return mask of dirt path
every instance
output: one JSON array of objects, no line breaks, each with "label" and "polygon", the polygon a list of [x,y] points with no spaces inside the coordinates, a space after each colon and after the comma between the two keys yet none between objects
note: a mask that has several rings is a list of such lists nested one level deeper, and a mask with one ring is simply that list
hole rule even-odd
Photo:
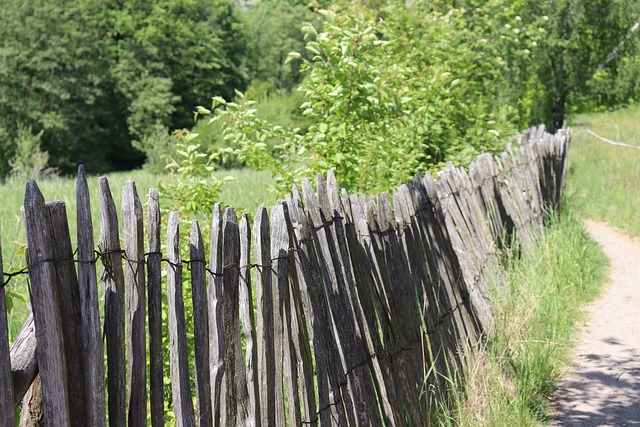
[{"label": "dirt path", "polygon": [[600,298],[587,307],[589,313],[574,358],[575,362],[557,394],[555,407],[560,415],[552,425],[581,427],[604,426],[640,426],[640,240],[631,238],[603,224],[587,221],[585,225],[595,240],[601,244],[611,261],[611,283]]}]

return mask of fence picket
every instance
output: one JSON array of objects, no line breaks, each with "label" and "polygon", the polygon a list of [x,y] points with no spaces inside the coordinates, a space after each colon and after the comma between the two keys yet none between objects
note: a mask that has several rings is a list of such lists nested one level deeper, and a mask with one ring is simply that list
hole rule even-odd
[{"label": "fence picket", "polygon": [[146,408],[147,404],[146,375],[146,307],[143,220],[142,207],[134,181],[126,181],[123,188],[122,199],[123,231],[124,253],[126,264],[125,287],[127,318],[128,370],[127,368],[129,389],[128,410],[129,410],[128,419],[129,427],[146,426]]},{"label": "fence picket", "polygon": [[149,340],[149,382],[150,388],[149,392],[151,420],[152,427],[160,427],[164,425],[164,388],[162,326],[162,300],[163,296],[161,262],[162,258],[161,245],[161,219],[158,190],[153,188],[149,190],[147,212],[147,219],[148,223],[147,238],[148,251],[147,258],[147,273]]},{"label": "fence picket", "polygon": [[246,347],[245,352],[245,366],[247,381],[248,404],[245,425],[250,427],[255,426],[260,426],[260,421],[259,411],[260,407],[259,398],[259,384],[258,379],[256,342],[255,319],[252,300],[251,267],[251,259],[250,255],[251,243],[251,232],[248,223],[247,215],[243,214],[241,218],[239,229],[240,245],[240,285],[239,289],[240,317],[242,322],[244,338]]},{"label": "fence picket", "polygon": [[43,197],[35,181],[29,180],[26,188],[24,206],[25,229],[27,237],[28,251],[30,266],[29,276],[32,284],[32,305],[38,345],[37,358],[43,392],[42,396],[44,415],[47,423],[58,426],[69,426],[70,421],[65,355],[60,308],[57,303],[57,282],[53,249],[53,243],[50,228],[50,214]]},{"label": "fence picket", "polygon": [[265,206],[260,206],[255,216],[253,233],[255,237],[254,243],[255,261],[257,265],[256,276],[256,336],[258,381],[259,383],[260,425],[265,426],[275,425],[276,415],[275,404],[275,362],[272,288],[270,227],[268,214]]},{"label": "fence picket", "polygon": [[176,426],[181,427],[195,426],[195,420],[189,380],[189,364],[187,352],[186,331],[186,326],[184,310],[184,302],[182,292],[182,265],[180,249],[179,214],[175,211],[170,211],[166,237],[167,263],[167,292],[168,322],[170,346],[170,363],[173,407]]},{"label": "fence picket", "polygon": [[85,390],[87,405],[87,425],[99,427],[106,425],[106,401],[104,385],[104,351],[99,314],[97,280],[94,250],[93,223],[91,217],[90,199],[88,186],[85,174],[84,165],[79,165],[76,194],[77,204],[78,279],[79,289],[80,327],[80,337],[82,344],[83,369],[85,378]]},{"label": "fence picket", "polygon": [[[10,352],[8,334],[7,314],[5,301],[4,278],[1,267],[0,270],[0,307],[0,426],[5,426],[9,427],[14,425],[14,408]],[[2,256],[0,247],[0,266],[2,266]]]},{"label": "fence picket", "polygon": [[223,377],[225,369],[225,351],[224,328],[224,299],[222,273],[222,246],[223,242],[222,229],[222,211],[219,204],[214,205],[211,230],[209,266],[210,275],[209,279],[208,290],[209,334],[211,392],[213,423],[216,427],[225,426],[221,405],[224,394],[223,385]]},{"label": "fence picket", "polygon": [[126,425],[126,370],[125,347],[125,294],[124,275],[122,263],[122,254],[119,237],[117,213],[107,178],[99,177],[100,224],[100,230],[99,249],[102,254],[103,271],[102,279],[105,296],[105,314],[104,327],[107,350],[107,381],[109,426],[114,427]]},{"label": "fence picket", "polygon": [[204,244],[198,222],[192,220],[190,234],[190,253],[194,335],[195,365],[195,377],[198,426],[203,427],[211,427],[213,422],[211,406],[211,384],[209,366],[209,319],[207,301],[206,276],[206,263],[204,249]]},{"label": "fence picket", "polygon": [[246,386],[246,377],[243,362],[240,338],[239,301],[239,282],[240,242],[237,216],[234,208],[227,208],[224,213],[222,226],[223,234],[222,262],[223,266],[223,288],[224,298],[223,313],[224,317],[225,363],[225,382],[226,388],[224,409],[226,425],[244,425],[248,398]]}]

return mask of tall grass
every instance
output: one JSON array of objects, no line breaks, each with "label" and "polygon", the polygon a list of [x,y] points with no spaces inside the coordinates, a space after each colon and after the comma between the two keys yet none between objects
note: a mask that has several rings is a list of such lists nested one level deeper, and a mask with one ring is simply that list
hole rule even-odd
[{"label": "tall grass", "polygon": [[453,404],[449,406],[442,405],[436,424],[450,426],[533,426],[544,425],[551,413],[548,400],[567,364],[571,348],[574,343],[573,326],[582,315],[579,307],[597,295],[604,278],[607,262],[605,255],[584,231],[580,222],[573,215],[566,215],[562,220],[554,221],[547,230],[546,238],[522,258],[507,256],[507,282],[496,284],[492,292],[496,313],[496,334],[471,356],[465,372],[455,374],[450,388]]},{"label": "tall grass", "polygon": [[608,139],[640,147],[640,106],[608,113],[580,115],[570,121],[575,130],[569,154],[569,166],[566,193],[569,204],[580,217],[605,221],[635,236],[640,236],[640,212],[638,208],[640,200],[640,149],[610,145],[584,132],[586,128]]},{"label": "tall grass", "polygon": [[[24,254],[26,240],[20,212],[24,199],[25,179],[9,178],[0,187],[0,229],[2,249],[3,272],[12,272],[22,269],[26,264]],[[226,206],[233,206],[242,211],[255,212],[260,204],[274,202],[267,189],[270,179],[267,173],[259,173],[244,169],[217,172],[222,176],[231,176],[236,179],[227,182],[220,193],[220,202]],[[47,201],[60,200],[65,202],[68,216],[72,245],[75,248],[76,232],[76,209],[75,190],[76,182],[74,177],[60,177],[38,181],[38,185]],[[26,276],[18,276],[9,282],[6,289],[9,296],[8,300],[12,308],[9,315],[9,330],[10,342],[14,340],[28,315],[28,290]],[[125,180],[135,180],[139,197],[145,207],[149,188],[157,188],[161,177],[143,170],[112,173],[107,175],[116,205],[120,204],[122,190]],[[98,176],[88,176],[94,230],[94,235],[97,245],[99,232]]]}]

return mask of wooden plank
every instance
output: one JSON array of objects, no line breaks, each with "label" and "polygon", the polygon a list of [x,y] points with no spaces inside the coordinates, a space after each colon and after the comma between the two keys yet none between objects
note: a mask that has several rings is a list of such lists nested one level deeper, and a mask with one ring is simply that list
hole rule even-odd
[{"label": "wooden plank", "polygon": [[[311,425],[320,421],[320,425],[332,425],[339,426],[347,424],[347,417],[345,413],[345,408],[352,410],[351,398],[341,386],[344,379],[344,373],[338,352],[338,347],[331,329],[331,322],[328,305],[324,293],[323,279],[312,239],[312,227],[304,211],[298,189],[294,186],[292,196],[287,196],[286,201],[296,242],[293,253],[296,279],[304,307],[308,329],[312,339],[316,373],[318,404],[318,416],[307,420]],[[349,415],[349,419],[355,419],[354,415]]]},{"label": "wooden plank", "polygon": [[168,320],[170,347],[170,364],[173,408],[176,426],[182,427],[195,426],[195,420],[189,380],[190,379],[186,335],[186,324],[184,312],[184,302],[182,292],[182,266],[180,249],[179,216],[178,212],[172,210],[169,215],[166,238],[167,266],[167,294]]},{"label": "wooden plank", "polygon": [[220,205],[216,203],[213,210],[210,247],[209,268],[210,273],[208,287],[209,335],[211,392],[213,423],[216,427],[225,425],[222,415],[223,381],[225,365],[224,315],[223,317],[224,301],[222,267],[222,245],[223,241],[222,230],[222,211]]},{"label": "wooden plank", "polygon": [[125,326],[124,273],[122,263],[122,254],[120,244],[117,212],[109,186],[107,177],[99,177],[100,233],[99,245],[104,271],[101,277],[105,294],[105,312],[104,327],[107,350],[107,374],[108,412],[109,426],[114,427],[126,425],[126,391]]},{"label": "wooden plank", "polygon": [[104,382],[105,378],[104,369],[104,353],[98,303],[98,290],[94,250],[93,223],[91,218],[90,195],[84,168],[84,165],[79,165],[76,192],[77,208],[78,276],[80,312],[80,338],[82,342],[82,357],[85,380],[86,409],[87,413],[86,424],[98,427],[106,425],[106,400]]},{"label": "wooden plank", "polygon": [[151,423],[152,427],[159,427],[164,425],[164,389],[163,356],[162,305],[163,292],[162,285],[162,271],[161,262],[162,258],[161,247],[161,219],[159,199],[159,193],[157,189],[149,189],[147,212],[147,219],[148,223],[147,240],[148,251],[147,258],[148,319],[149,339],[149,391]]},{"label": "wooden plank", "polygon": [[13,387],[13,403],[15,407],[20,403],[38,373],[38,369],[36,355],[36,349],[37,343],[33,318],[33,314],[30,314],[10,349],[11,375]]},{"label": "wooden plank", "polygon": [[12,382],[12,368],[10,354],[7,317],[5,297],[2,256],[0,246],[0,426],[14,426],[14,402]]},{"label": "wooden plank", "polygon": [[199,427],[212,427],[211,392],[211,384],[209,368],[209,319],[207,301],[206,274],[206,264],[204,248],[204,244],[198,222],[192,220],[190,234],[190,252],[194,334],[196,399],[198,411],[197,416]]},{"label": "wooden plank", "polygon": [[268,214],[265,206],[260,206],[255,216],[253,233],[255,237],[254,243],[255,261],[257,265],[256,274],[256,331],[257,365],[259,388],[259,401],[260,425],[265,426],[276,425],[275,374],[275,362],[272,289],[270,227]]},{"label": "wooden plank", "polygon": [[25,229],[27,240],[30,269],[29,274],[32,285],[32,307],[38,345],[37,350],[38,363],[43,390],[43,406],[47,422],[57,426],[69,426],[70,422],[65,354],[60,308],[57,303],[57,286],[52,237],[51,239],[49,210],[45,205],[44,199],[35,181],[28,180],[26,187],[24,206]]},{"label": "wooden plank", "polygon": [[288,211],[288,206],[283,204],[284,220],[289,238],[288,272],[290,321],[290,337],[292,352],[292,361],[297,363],[296,370],[298,374],[300,400],[302,411],[301,415],[302,423],[309,425],[317,425],[317,410],[314,377],[315,372],[310,344],[310,334],[307,328],[308,324],[306,317],[305,306],[298,279],[293,252],[296,245],[294,237],[293,226]]},{"label": "wooden plank", "polygon": [[396,336],[391,352],[394,356],[392,362],[397,376],[396,384],[400,389],[396,393],[404,393],[405,409],[408,424],[417,424],[422,417],[417,401],[424,378],[419,370],[421,363],[421,358],[417,358],[413,347],[419,343],[420,338],[408,325],[415,324],[415,296],[416,290],[409,287],[413,280],[409,273],[407,255],[403,250],[399,235],[405,230],[396,229],[393,216],[394,211],[387,193],[378,193],[377,198],[377,221],[379,229],[381,254],[382,262],[387,272],[386,292],[390,297],[390,315],[395,318]]},{"label": "wooden plank", "polygon": [[128,409],[128,426],[146,426],[147,393],[146,388],[146,304],[144,254],[144,240],[142,207],[134,181],[126,181],[123,188],[122,199],[123,231],[124,252],[126,263],[125,287],[127,318],[128,370],[129,398],[127,403]]},{"label": "wooden plank", "polygon": [[[369,353],[377,355],[371,361],[377,390],[380,397],[383,418],[386,425],[398,425],[403,418],[401,398],[397,396],[395,383],[388,357],[384,357],[385,351],[382,336],[390,337],[390,330],[386,321],[387,314],[382,308],[375,294],[375,282],[380,279],[379,274],[379,267],[376,262],[375,256],[372,256],[370,231],[366,222],[364,211],[357,196],[349,196],[343,189],[342,204],[345,208],[345,224],[346,234],[353,266],[354,278],[356,283],[353,289],[357,294],[357,298],[359,302],[359,316],[362,323],[363,335],[367,343]],[[330,190],[332,185],[328,178]]]},{"label": "wooden plank", "polygon": [[[288,264],[290,243],[287,225],[285,221],[285,205],[280,203],[271,209],[271,254],[274,276],[273,296],[274,308],[275,350],[276,364],[275,368],[276,386],[276,422],[279,426],[288,423],[295,425],[299,425],[301,421],[299,390],[297,381],[298,377],[297,364],[294,359],[295,353],[292,348],[291,325],[292,321],[288,277],[290,268]],[[285,415],[280,408],[286,408],[286,418],[278,419],[279,416],[284,417]],[[279,385],[284,384],[285,391]]]},{"label": "wooden plank", "polygon": [[57,261],[54,265],[56,273],[57,293],[57,302],[60,308],[60,312],[66,314],[61,317],[67,373],[67,383],[69,403],[69,412],[74,415],[70,418],[71,425],[82,426],[86,425],[87,408],[84,382],[83,361],[80,332],[77,323],[80,317],[78,281],[75,268],[65,205],[61,200],[45,203],[49,212],[51,236],[52,242],[53,258]]},{"label": "wooden plank", "polygon": [[257,367],[258,361],[258,355],[256,345],[256,340],[255,319],[252,298],[251,270],[251,231],[248,224],[248,218],[246,214],[242,214],[239,228],[240,246],[240,286],[239,291],[240,315],[242,323],[245,346],[245,368],[247,380],[247,390],[248,396],[247,417],[245,421],[245,426],[259,426],[261,421],[260,416],[259,388],[258,371]]},{"label": "wooden plank", "polygon": [[375,396],[375,388],[368,367],[368,355],[361,339],[348,304],[345,279],[343,272],[343,267],[337,257],[337,238],[335,234],[335,230],[330,223],[324,223],[332,217],[322,175],[318,175],[316,184],[318,191],[318,199],[315,195],[308,180],[303,181],[303,191],[306,211],[312,217],[314,232],[314,241],[320,260],[321,269],[325,271],[325,288],[333,324],[334,333],[339,344],[339,348],[344,374],[347,378],[347,389],[352,396],[354,407],[355,422],[363,424],[381,424],[377,402]]},{"label": "wooden plank", "polygon": [[223,306],[225,351],[225,381],[226,387],[224,411],[224,417],[227,425],[244,425],[248,401],[246,381],[242,352],[240,334],[239,303],[239,272],[240,244],[238,222],[236,213],[233,208],[227,208],[224,213],[222,226],[223,236],[222,260],[223,264],[223,290],[225,302]]},{"label": "wooden plank", "polygon": [[40,376],[37,375],[28,390],[23,399],[19,422],[20,427],[40,427],[45,425],[45,416],[43,408],[42,387]]}]

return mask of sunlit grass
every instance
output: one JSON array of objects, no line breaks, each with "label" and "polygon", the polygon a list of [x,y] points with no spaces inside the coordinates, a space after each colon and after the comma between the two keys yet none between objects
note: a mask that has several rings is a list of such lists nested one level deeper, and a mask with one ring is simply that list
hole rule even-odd
[{"label": "sunlit grass", "polygon": [[566,216],[547,229],[547,237],[522,259],[514,258],[510,260],[505,283],[499,283],[492,293],[496,318],[496,334],[480,349],[471,356],[466,369],[460,376],[464,380],[452,382],[451,391],[453,406],[442,406],[436,425],[455,426],[544,426],[551,415],[549,399],[568,363],[570,350],[574,342],[573,325],[582,315],[579,306],[597,296],[604,278],[606,257],[583,229],[579,221],[571,216]]},{"label": "sunlit grass", "polygon": [[611,145],[585,132],[586,128],[607,139],[640,147],[640,106],[618,111],[598,114],[580,115],[570,121],[575,130],[569,154],[569,166],[566,192],[568,202],[581,217],[605,221],[634,235],[640,235],[640,210],[638,206],[640,199],[640,149]]},{"label": "sunlit grass", "polygon": [[[20,210],[23,204],[26,179],[9,178],[0,187],[0,228],[2,248],[3,272],[16,271],[27,265],[23,253],[26,240]],[[220,194],[220,204],[236,207],[238,211],[253,214],[261,204],[272,205],[276,200],[267,189],[271,179],[267,174],[244,169],[215,172],[218,177],[231,176],[235,179],[226,182]],[[61,177],[38,181],[38,185],[46,201],[60,200],[65,202],[69,224],[72,246],[76,248],[76,202],[75,198],[76,182],[74,177]],[[146,208],[149,188],[157,188],[161,177],[143,170],[111,173],[107,175],[116,207],[120,206],[122,189],[126,180],[134,180],[142,204]],[[28,296],[27,280],[25,276],[19,276],[12,279],[7,286],[7,290],[12,297],[13,307],[9,321],[9,333],[11,342],[15,338],[28,314],[27,300]],[[90,193],[95,242],[98,243],[100,214],[98,196],[98,176],[89,176],[88,181]],[[122,230],[122,219],[119,223]]]}]

